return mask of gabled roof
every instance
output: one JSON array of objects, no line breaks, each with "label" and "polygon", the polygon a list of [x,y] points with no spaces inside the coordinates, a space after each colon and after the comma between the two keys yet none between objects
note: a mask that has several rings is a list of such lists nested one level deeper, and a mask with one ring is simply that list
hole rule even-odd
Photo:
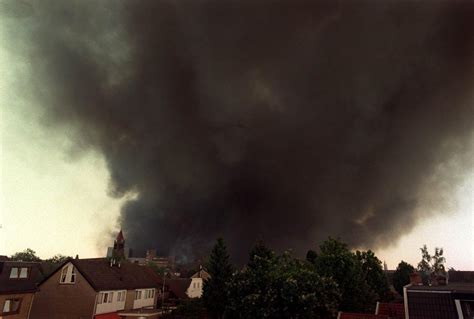
[{"label": "gabled roof", "polygon": [[149,266],[142,266],[125,261],[120,264],[120,267],[117,265],[110,266],[110,262],[105,258],[93,258],[91,259],[70,259],[65,262],[54,272],[42,282],[46,281],[55,273],[61,270],[63,266],[70,262],[74,265],[77,270],[87,281],[95,291],[108,290],[150,288],[159,288],[163,285],[160,278]]},{"label": "gabled roof", "polygon": [[172,279],[166,280],[166,284],[169,286],[169,290],[172,295],[179,299],[185,299],[189,297],[186,293],[186,292],[189,287],[191,283],[191,279],[184,278],[181,278],[177,279]]},{"label": "gabled roof", "polygon": [[191,276],[191,278],[201,278],[205,280],[210,278],[210,276],[208,272],[202,269],[200,269],[200,270]]},{"label": "gabled roof", "polygon": [[[0,261],[0,294],[21,293],[35,292],[37,289],[36,283],[41,279],[41,274],[40,263],[36,262],[5,261]],[[24,267],[29,268],[28,278],[22,279],[10,279],[11,268],[15,267],[21,268]]]}]

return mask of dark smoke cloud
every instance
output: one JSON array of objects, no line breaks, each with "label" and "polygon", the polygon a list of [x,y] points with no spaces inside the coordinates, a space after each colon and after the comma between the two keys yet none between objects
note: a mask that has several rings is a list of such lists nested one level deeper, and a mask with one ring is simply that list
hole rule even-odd
[{"label": "dark smoke cloud", "polygon": [[384,247],[410,231],[416,222],[441,209],[450,199],[442,196],[459,181],[465,168],[472,165],[473,117],[473,58],[474,2],[340,1],[195,1],[49,1],[33,2],[34,16],[29,18],[28,54],[34,71],[32,82],[49,124],[75,139],[78,151],[96,149],[104,155],[111,175],[110,192],[112,196],[137,195],[123,206],[120,221],[130,245],[138,248],[157,247],[161,253],[201,254],[220,235],[226,239],[235,257],[241,260],[257,237],[277,249],[293,248],[299,254],[329,235],[340,236],[356,247]]}]

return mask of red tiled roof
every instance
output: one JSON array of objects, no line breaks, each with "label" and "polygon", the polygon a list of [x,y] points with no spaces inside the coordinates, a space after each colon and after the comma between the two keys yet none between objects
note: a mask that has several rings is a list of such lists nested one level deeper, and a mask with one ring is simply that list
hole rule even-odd
[{"label": "red tiled roof", "polygon": [[337,318],[340,319],[389,319],[389,317],[385,315],[368,314],[354,313],[346,313],[340,312]]},{"label": "red tiled roof", "polygon": [[378,306],[378,310],[377,314],[387,315],[391,318],[396,319],[404,319],[405,317],[405,311],[404,304],[400,303],[379,303]]}]

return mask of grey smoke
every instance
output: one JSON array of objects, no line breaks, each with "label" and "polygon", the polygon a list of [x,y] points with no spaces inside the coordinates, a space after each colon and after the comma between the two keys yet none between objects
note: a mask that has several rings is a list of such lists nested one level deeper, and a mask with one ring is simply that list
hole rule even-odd
[{"label": "grey smoke", "polygon": [[139,248],[157,247],[160,253],[195,255],[205,253],[217,236],[224,236],[237,260],[242,260],[255,238],[262,238],[275,249],[293,248],[299,254],[329,235],[341,237],[355,247],[384,247],[410,231],[417,223],[449,205],[450,191],[462,177],[463,171],[472,166],[473,110],[474,2],[385,1],[162,1],[31,1],[30,17],[17,19],[23,47],[35,74],[30,80],[47,117],[47,124],[75,139],[78,153],[92,148],[104,154],[110,174],[110,195],[120,197],[132,192],[138,195],[122,207],[120,222],[130,245]]}]

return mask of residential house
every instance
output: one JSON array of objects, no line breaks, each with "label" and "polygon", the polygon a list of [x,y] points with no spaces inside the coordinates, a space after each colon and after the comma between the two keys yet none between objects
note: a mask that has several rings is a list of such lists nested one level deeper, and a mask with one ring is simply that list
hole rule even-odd
[{"label": "residential house", "polygon": [[208,279],[210,276],[202,267],[199,271],[195,273],[189,278],[178,278],[166,279],[169,286],[170,296],[171,299],[181,299],[196,298],[200,298],[202,295],[204,280]]},{"label": "residential house", "polygon": [[200,266],[200,270],[191,276],[191,282],[186,292],[189,298],[199,298],[202,296],[203,288],[204,281],[210,277],[209,273],[208,273],[201,267]]},{"label": "residential house", "polygon": [[450,275],[449,283],[444,276],[439,276],[433,281],[431,286],[421,284],[420,274],[414,274],[411,278],[411,283],[404,287],[405,309],[405,315],[406,319],[423,319],[427,318],[438,319],[474,319],[474,276],[471,277],[471,281],[467,280],[465,276],[460,276],[463,274],[458,274],[455,276]]},{"label": "residential house", "polygon": [[35,319],[43,319],[94,318],[98,319],[121,318],[136,318],[136,311],[146,309],[140,317],[144,318],[157,318],[159,313],[156,309],[157,299],[162,287],[162,282],[152,269],[146,266],[141,266],[125,261],[116,261],[104,258],[94,258],[92,259],[69,259],[40,283],[33,305],[30,318]]},{"label": "residential house", "polygon": [[41,271],[39,263],[31,262],[7,261],[5,257],[0,262],[0,318],[11,319],[25,319],[29,317],[29,315],[36,290],[36,283],[39,279],[41,275]]}]

